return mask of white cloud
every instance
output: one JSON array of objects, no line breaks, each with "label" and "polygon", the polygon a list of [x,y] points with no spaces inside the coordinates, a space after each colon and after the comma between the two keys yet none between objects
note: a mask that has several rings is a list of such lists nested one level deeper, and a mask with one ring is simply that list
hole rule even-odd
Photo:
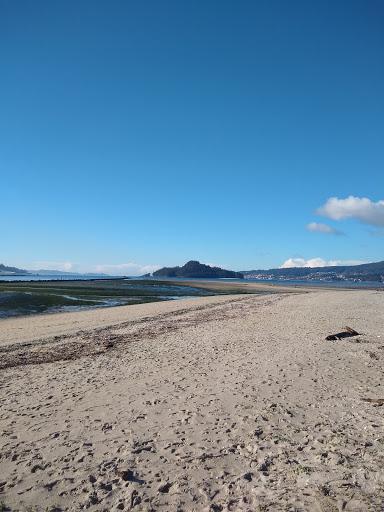
[{"label": "white cloud", "polygon": [[111,275],[120,275],[137,276],[149,273],[151,273],[160,268],[160,265],[144,265],[133,262],[118,264],[109,264],[83,265],[70,262],[48,261],[38,261],[29,266],[29,270],[56,270],[65,272],[84,273],[103,273]]},{"label": "white cloud", "polygon": [[340,199],[336,197],[329,198],[325,204],[317,210],[317,213],[334,220],[340,220],[350,218],[354,218],[364,223],[376,226],[384,226],[384,200],[380,200],[376,202],[371,201],[370,198],[350,196],[344,199]]},{"label": "white cloud", "polygon": [[57,270],[66,272],[77,271],[75,270],[75,266],[73,263],[69,262],[45,261],[36,261],[38,262],[34,262],[30,268],[30,270]]},{"label": "white cloud", "polygon": [[228,268],[228,265],[218,263],[206,262],[200,262],[203,264],[207,265],[211,267],[215,267],[224,268],[222,269]]},{"label": "white cloud", "polygon": [[302,258],[290,258],[284,262],[280,267],[281,268],[307,267],[319,267],[326,266],[326,261],[320,258],[315,258],[307,260],[306,260]]},{"label": "white cloud", "polygon": [[308,224],[307,225],[306,227],[308,231],[313,232],[317,232],[327,234],[331,234],[338,235],[342,234],[342,232],[326,224],[322,223],[313,222]]},{"label": "white cloud", "polygon": [[134,262],[127,262],[129,263],[115,264],[102,264],[94,266],[92,272],[103,273],[114,275],[121,275],[136,276],[154,272],[161,267],[158,265],[144,265],[138,264]]},{"label": "white cloud", "polygon": [[321,258],[313,258],[307,260],[303,258],[289,258],[279,267],[282,268],[307,267],[310,268],[330,266],[356,265],[367,263],[366,261],[356,260],[325,260]]}]

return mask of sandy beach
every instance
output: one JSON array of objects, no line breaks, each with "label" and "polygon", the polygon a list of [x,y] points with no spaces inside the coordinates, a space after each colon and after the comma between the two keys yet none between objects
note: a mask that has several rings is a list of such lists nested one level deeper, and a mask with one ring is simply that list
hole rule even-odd
[{"label": "sandy beach", "polygon": [[[263,295],[230,295],[4,320],[0,320],[1,438],[0,479],[0,510],[25,511],[158,511],[384,511],[384,431],[383,426],[384,292],[369,290],[318,290],[287,294],[285,290]],[[347,324],[361,335],[327,342],[325,336],[342,331]]]}]

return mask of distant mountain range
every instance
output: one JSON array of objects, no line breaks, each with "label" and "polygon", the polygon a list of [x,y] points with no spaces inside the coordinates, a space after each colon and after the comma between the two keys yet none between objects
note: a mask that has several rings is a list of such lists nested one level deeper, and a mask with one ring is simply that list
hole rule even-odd
[{"label": "distant mountain range", "polygon": [[45,269],[33,270],[28,270],[22,269],[15,267],[7,266],[3,264],[0,264],[0,275],[6,276],[13,275],[43,275],[49,276],[64,275],[71,276],[71,275],[75,276],[80,275],[99,276],[107,276],[107,274],[99,273],[88,273],[82,274],[74,272],[69,272],[57,270],[49,270]]},{"label": "distant mountain range", "polygon": [[265,279],[296,280],[310,281],[313,280],[336,281],[361,281],[384,282],[384,261],[379,262],[348,266],[333,266],[309,268],[310,267],[303,267],[283,268],[264,270],[254,270],[242,272],[245,278]]},{"label": "distant mountain range", "polygon": [[196,261],[192,260],[187,262],[184,266],[169,267],[165,267],[153,272],[153,276],[158,277],[173,277],[196,278],[230,278],[243,279],[244,277],[242,273],[232,271],[210,266]]},{"label": "distant mountain range", "polygon": [[28,271],[23,269],[15,268],[17,267],[5,266],[4,264],[0,264],[0,275],[11,275],[15,274],[18,275],[23,274],[21,275],[28,274]]}]

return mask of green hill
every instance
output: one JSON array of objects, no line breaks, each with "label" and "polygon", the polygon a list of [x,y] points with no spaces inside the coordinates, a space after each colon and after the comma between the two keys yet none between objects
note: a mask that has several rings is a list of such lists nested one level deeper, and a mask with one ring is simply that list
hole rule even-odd
[{"label": "green hill", "polygon": [[201,262],[191,260],[181,267],[180,266],[174,267],[164,267],[153,273],[153,276],[158,277],[173,277],[196,278],[230,278],[243,279],[243,274],[238,272],[222,269],[218,267],[213,267],[200,263]]}]

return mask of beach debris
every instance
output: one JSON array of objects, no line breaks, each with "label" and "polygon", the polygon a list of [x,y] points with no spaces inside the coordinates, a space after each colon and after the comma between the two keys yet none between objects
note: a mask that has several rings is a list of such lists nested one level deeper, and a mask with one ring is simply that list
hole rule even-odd
[{"label": "beach debris", "polygon": [[259,438],[261,437],[264,431],[263,430],[259,425],[255,430],[254,433],[255,436]]},{"label": "beach debris", "polygon": [[154,452],[155,450],[153,446],[152,445],[152,440],[148,440],[150,441],[144,441],[140,443],[139,442],[135,442],[133,446],[132,453],[135,454],[139,454],[144,451],[149,451]]},{"label": "beach debris", "polygon": [[133,471],[128,469],[129,470],[121,471],[120,475],[123,480],[126,481],[131,481],[135,479],[135,475],[134,475]]},{"label": "beach debris", "polygon": [[269,457],[268,457],[263,461],[262,461],[258,469],[259,469],[260,473],[261,471],[264,475],[268,474],[269,470],[269,468],[273,463],[271,458]]},{"label": "beach debris", "polygon": [[141,503],[142,499],[137,490],[135,489],[134,489],[131,494],[130,503],[130,507],[133,508]]},{"label": "beach debris", "polygon": [[173,484],[171,482],[167,482],[159,486],[158,491],[161,493],[168,493]]},{"label": "beach debris", "polygon": [[362,400],[366,402],[374,404],[376,406],[383,406],[384,404],[384,399],[382,398],[377,399],[371,398],[363,398]]},{"label": "beach debris", "polygon": [[119,472],[119,475],[122,479],[123,480],[127,482],[132,482],[142,484],[146,482],[144,480],[137,477],[132,470],[128,469]]},{"label": "beach debris", "polygon": [[330,341],[336,341],[345,338],[359,335],[359,333],[353,329],[347,326],[345,326],[343,331],[335,334],[329,335],[325,338],[325,340]]}]

